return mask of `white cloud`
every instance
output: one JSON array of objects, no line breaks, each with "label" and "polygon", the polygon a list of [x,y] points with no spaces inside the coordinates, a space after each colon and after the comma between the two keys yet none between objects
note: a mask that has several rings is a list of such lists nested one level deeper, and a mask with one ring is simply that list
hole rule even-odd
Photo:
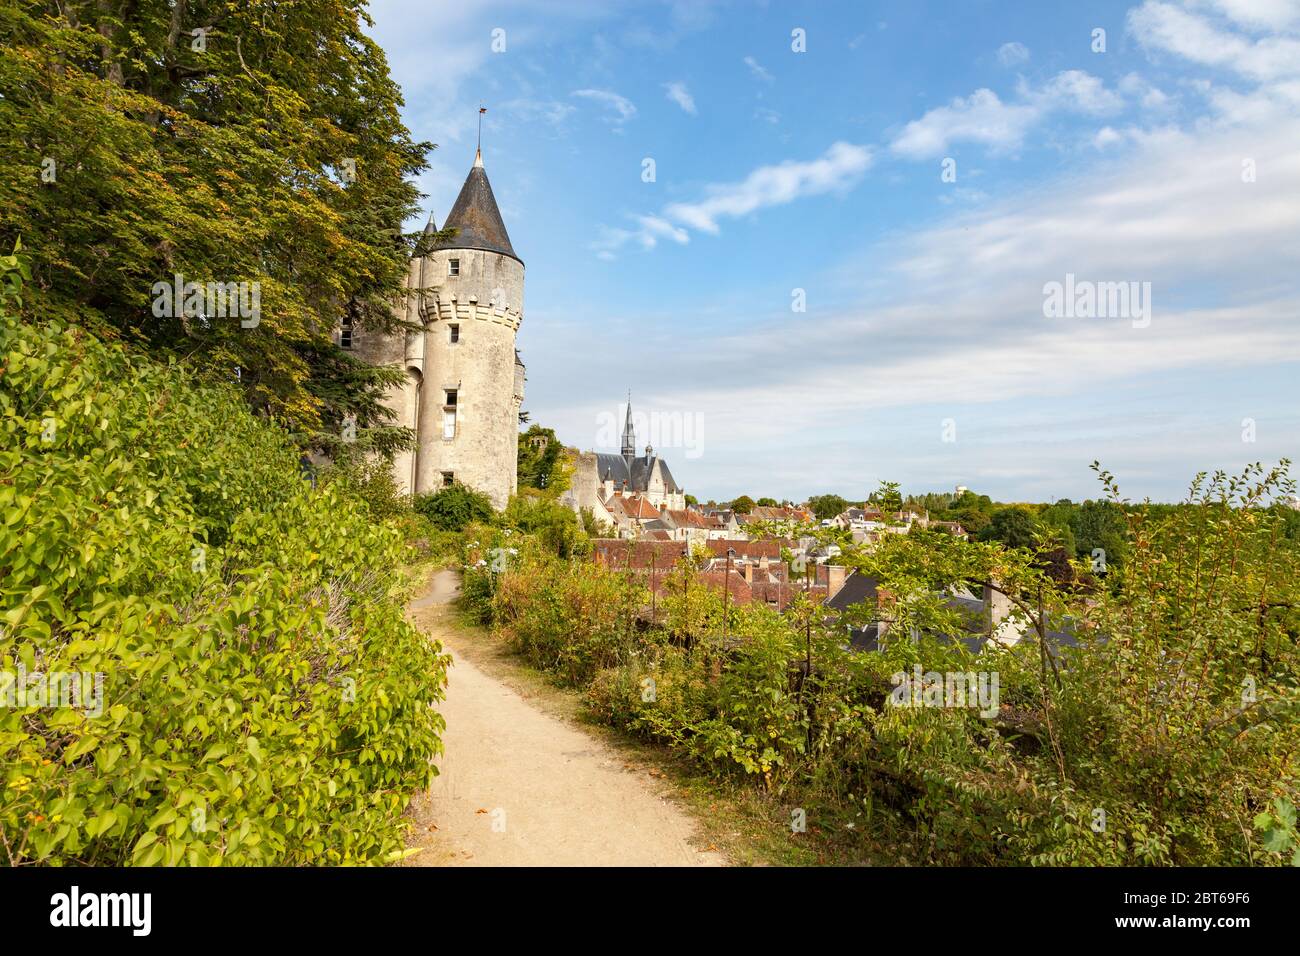
[{"label": "white cloud", "polygon": [[965,141],[981,143],[997,149],[1012,148],[1020,144],[1026,131],[1038,117],[1038,110],[1031,106],[1006,104],[991,90],[982,88],[965,98],[955,97],[949,105],[932,109],[919,119],[909,122],[890,144],[893,152],[915,159],[941,155],[952,142]]},{"label": "white cloud", "polygon": [[678,105],[682,110],[691,115],[697,115],[696,104],[685,83],[681,82],[664,83],[667,98]]},{"label": "white cloud", "polygon": [[539,120],[553,126],[560,126],[577,108],[571,104],[554,100],[541,100],[525,98],[520,98],[502,103],[499,108],[503,112],[511,114],[525,120]]},{"label": "white cloud", "polygon": [[1123,77],[1117,85],[1119,90],[1126,96],[1137,99],[1143,107],[1150,109],[1159,109],[1169,104],[1170,97],[1161,90],[1148,82],[1145,78],[1132,71]]},{"label": "white cloud", "polygon": [[1031,58],[1028,48],[1023,44],[1017,41],[1012,41],[1004,44],[997,51],[998,60],[1004,67],[1010,67],[1025,63]]},{"label": "white cloud", "polygon": [[600,237],[590,246],[599,258],[605,260],[613,260],[617,251],[630,242],[635,242],[645,249],[653,249],[662,238],[680,244],[687,244],[690,236],[686,230],[657,215],[635,215],[630,217],[637,225],[634,229],[602,227]]},{"label": "white cloud", "polygon": [[1196,0],[1194,6],[1215,11],[1242,26],[1257,30],[1265,29],[1280,30],[1294,29],[1300,25],[1300,3],[1295,0]]},{"label": "white cloud", "polygon": [[1065,110],[1094,115],[1112,113],[1120,109],[1124,103],[1119,95],[1107,89],[1102,80],[1084,71],[1071,70],[1060,73],[1041,88],[1035,90],[1022,86],[1021,93],[1044,113],[1055,110]]},{"label": "white cloud", "polygon": [[1109,113],[1121,108],[1122,100],[1099,79],[1083,71],[1072,70],[1062,72],[1039,88],[1023,83],[1018,87],[1019,102],[1005,103],[991,90],[982,87],[967,97],[956,97],[947,105],[930,110],[919,119],[909,122],[891,142],[891,149],[897,154],[910,158],[919,159],[942,155],[953,142],[977,142],[998,151],[1015,149],[1020,146],[1028,130],[1050,113],[1063,110],[1098,115]]},{"label": "white cloud", "polygon": [[1226,69],[1257,80],[1268,80],[1300,76],[1300,39],[1284,36],[1270,36],[1254,39],[1220,28],[1206,18],[1169,3],[1148,0],[1142,6],[1128,11],[1128,29],[1145,48],[1172,53],[1198,64]]},{"label": "white cloud", "polygon": [[1092,144],[1099,149],[1103,149],[1123,141],[1123,135],[1110,126],[1105,126],[1096,133],[1092,140]]},{"label": "white cloud", "polygon": [[610,118],[610,122],[618,128],[636,115],[637,110],[634,104],[626,98],[612,91],[597,89],[582,89],[571,92],[572,96],[588,99],[598,103],[612,110],[614,114]]},{"label": "white cloud", "polygon": [[707,198],[693,203],[674,203],[665,210],[666,217],[701,231],[718,233],[718,219],[743,216],[765,207],[788,203],[798,198],[848,188],[872,163],[872,150],[868,147],[837,141],[819,158],[805,162],[792,161],[756,168],[742,182],[709,186]]},{"label": "white cloud", "polygon": [[689,242],[689,236],[686,230],[674,225],[661,217],[650,215],[642,215],[636,217],[642,231],[643,243],[653,248],[656,239],[665,238],[680,244],[685,244]]},{"label": "white cloud", "polygon": [[774,79],[772,75],[752,56],[744,56],[743,61],[749,68],[752,74],[757,78],[765,82],[771,83]]}]

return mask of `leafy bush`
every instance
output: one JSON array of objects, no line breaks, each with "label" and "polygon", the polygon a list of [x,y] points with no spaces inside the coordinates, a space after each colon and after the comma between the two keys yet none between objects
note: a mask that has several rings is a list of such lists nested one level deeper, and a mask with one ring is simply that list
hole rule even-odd
[{"label": "leafy bush", "polygon": [[444,531],[460,531],[472,523],[490,521],[495,513],[488,495],[457,482],[436,492],[418,495],[414,499],[414,509],[429,520],[436,529]]},{"label": "leafy bush", "polygon": [[499,544],[489,550],[489,559],[481,566],[476,560],[467,573],[470,594],[487,593],[493,606],[492,619],[501,627],[519,652],[536,666],[554,673],[563,684],[583,686],[601,669],[628,662],[640,647],[631,612],[643,601],[642,590],[619,573],[599,567],[572,564],[554,556],[537,540],[521,540],[519,535],[502,535],[500,541],[518,540],[524,551]]},{"label": "leafy bush", "polygon": [[0,323],[0,601],[0,673],[102,675],[102,714],[92,693],[69,705],[0,707],[0,851],[10,863],[123,865],[375,863],[403,853],[401,814],[412,792],[428,784],[443,722],[432,708],[443,696],[446,658],[404,619],[399,569],[406,555],[397,530],[377,524],[342,484],[314,490],[298,476],[298,452],[283,431],[250,415],[232,388],[197,387],[181,369],[134,359],[74,328]]}]

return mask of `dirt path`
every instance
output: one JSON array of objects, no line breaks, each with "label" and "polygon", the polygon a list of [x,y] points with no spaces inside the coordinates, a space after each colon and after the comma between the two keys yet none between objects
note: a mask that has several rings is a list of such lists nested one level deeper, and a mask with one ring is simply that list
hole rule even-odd
[{"label": "dirt path", "polygon": [[426,632],[442,641],[454,658],[442,711],[447,725],[441,771],[430,790],[413,801],[414,832],[410,845],[423,848],[407,865],[445,866],[578,865],[692,866],[725,864],[721,854],[692,847],[696,827],[690,817],[664,796],[666,787],[641,769],[629,766],[628,758],[574,724],[543,712],[521,695],[468,660],[460,646],[465,639],[443,624],[458,586],[455,572],[439,571],[425,594],[411,603],[412,618]]}]

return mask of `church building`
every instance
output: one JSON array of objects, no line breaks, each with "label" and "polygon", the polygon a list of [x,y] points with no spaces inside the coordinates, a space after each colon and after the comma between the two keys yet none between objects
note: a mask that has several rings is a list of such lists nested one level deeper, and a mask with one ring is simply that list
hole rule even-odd
[{"label": "church building", "polygon": [[613,499],[634,497],[658,510],[681,510],[686,508],[685,494],[674,478],[665,460],[655,454],[653,447],[646,445],[643,456],[636,455],[636,440],[629,397],[620,453],[585,452],[577,456],[571,489],[563,499],[576,510],[589,509],[600,519],[609,514],[617,518],[618,513]]}]

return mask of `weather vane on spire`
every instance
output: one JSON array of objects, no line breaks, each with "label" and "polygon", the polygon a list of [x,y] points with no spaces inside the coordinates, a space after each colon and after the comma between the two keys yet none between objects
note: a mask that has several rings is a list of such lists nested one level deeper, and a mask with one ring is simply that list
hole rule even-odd
[{"label": "weather vane on spire", "polygon": [[478,120],[478,140],[476,150],[477,159],[481,160],[481,144],[482,122],[482,117],[488,110],[482,105],[482,101],[480,101]]}]

